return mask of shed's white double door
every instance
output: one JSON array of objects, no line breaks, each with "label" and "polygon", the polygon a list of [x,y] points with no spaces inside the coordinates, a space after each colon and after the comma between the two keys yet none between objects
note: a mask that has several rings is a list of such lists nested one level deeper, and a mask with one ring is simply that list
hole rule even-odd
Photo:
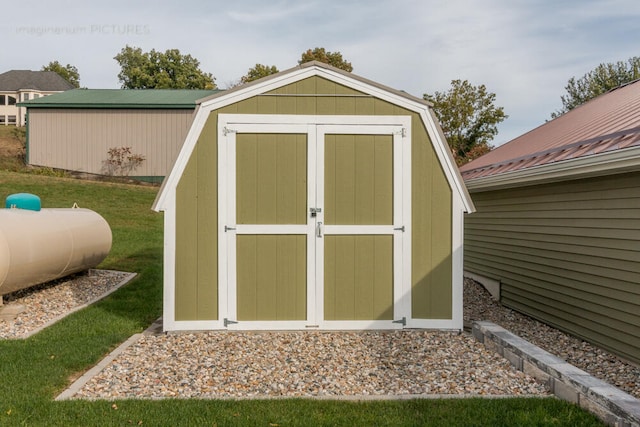
[{"label": "shed's white double door", "polygon": [[397,117],[219,115],[219,310],[225,326],[238,329],[371,328],[401,328],[410,316],[410,218],[409,123]]}]

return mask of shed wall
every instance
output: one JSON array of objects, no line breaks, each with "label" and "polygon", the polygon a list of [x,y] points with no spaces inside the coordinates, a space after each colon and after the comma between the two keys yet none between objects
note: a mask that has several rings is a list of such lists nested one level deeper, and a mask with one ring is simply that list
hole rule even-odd
[{"label": "shed wall", "polygon": [[465,218],[465,270],[490,278],[501,281],[501,303],[615,352],[629,359],[640,362],[640,237],[640,173],[634,173],[514,189],[477,193],[472,194],[477,212]]},{"label": "shed wall", "polygon": [[96,174],[103,174],[103,161],[108,158],[107,151],[113,147],[131,147],[133,153],[143,155],[146,160],[129,175],[147,177],[168,175],[184,141],[193,117],[193,110],[189,109],[146,110],[142,109],[46,109],[30,108],[29,113],[29,134],[28,163],[35,165]]},{"label": "shed wall", "polygon": [[[216,180],[212,178],[216,173],[217,117],[219,113],[234,114],[360,115],[412,115],[412,251],[413,317],[429,319],[452,319],[452,191],[418,114],[319,77],[312,77],[280,88],[274,91],[239,102],[211,113],[178,187],[176,234],[181,243],[176,244],[176,320],[216,320],[218,315],[211,310],[192,313],[200,293],[210,294],[212,285],[217,294],[217,266],[215,275],[197,276],[192,271],[203,271],[199,264],[203,262],[211,265],[217,262],[208,246],[217,243],[217,217]],[[187,268],[179,267],[179,262],[194,263],[196,258],[199,265]],[[177,309],[182,303],[192,311]],[[198,219],[197,228],[191,221]],[[207,254],[198,253],[202,248]]]}]

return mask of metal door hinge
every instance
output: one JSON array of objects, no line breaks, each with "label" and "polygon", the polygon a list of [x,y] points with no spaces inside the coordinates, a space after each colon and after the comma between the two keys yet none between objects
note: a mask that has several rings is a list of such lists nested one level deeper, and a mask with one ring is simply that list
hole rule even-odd
[{"label": "metal door hinge", "polygon": [[224,231],[227,232],[232,230],[236,230],[236,228],[234,227],[230,227],[226,225],[224,227]]},{"label": "metal door hinge", "polygon": [[229,320],[228,318],[224,318],[224,327],[229,327],[227,326],[231,324],[235,324],[239,323],[237,321]]},{"label": "metal door hinge", "polygon": [[226,126],[222,129],[224,137],[231,133],[237,133],[237,131],[232,129],[226,127]]},{"label": "metal door hinge", "polygon": [[403,318],[399,320],[395,320],[391,322],[393,323],[402,324],[402,326],[406,326],[406,317],[402,317]]},{"label": "metal door hinge", "polygon": [[394,228],[394,230],[398,230],[404,232],[405,232],[405,226],[401,226],[401,227]]},{"label": "metal door hinge", "polygon": [[404,138],[405,137],[407,136],[407,129],[403,127],[400,131],[394,133],[394,134],[399,135]]}]

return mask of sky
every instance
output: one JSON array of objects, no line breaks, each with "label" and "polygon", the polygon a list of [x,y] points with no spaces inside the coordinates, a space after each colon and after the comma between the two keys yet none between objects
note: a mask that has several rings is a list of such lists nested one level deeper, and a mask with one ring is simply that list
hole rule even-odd
[{"label": "sky", "polygon": [[640,54],[640,0],[241,0],[148,0],[31,0],[6,4],[0,26],[0,37],[4,46],[0,59],[0,72],[16,69],[38,70],[53,60],[78,67],[82,88],[119,88],[119,65],[113,58],[127,45],[147,51],[177,49],[198,59],[202,70],[213,74],[219,87],[224,88],[235,82],[256,64],[274,65],[282,70],[295,66],[302,53],[310,48],[323,47],[328,51],[341,53],[353,66],[353,73],[419,97],[425,93],[446,92],[454,79],[468,80],[473,85],[485,85],[488,91],[496,94],[495,106],[502,106],[509,117],[501,124],[493,144],[497,146],[541,125],[562,106],[560,98],[569,79],[581,77],[601,63],[624,61]]}]

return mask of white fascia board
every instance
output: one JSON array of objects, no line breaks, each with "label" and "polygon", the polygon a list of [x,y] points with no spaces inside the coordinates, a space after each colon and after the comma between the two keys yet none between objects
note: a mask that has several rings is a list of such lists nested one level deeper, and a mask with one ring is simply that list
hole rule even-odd
[{"label": "white fascia board", "polygon": [[488,191],[563,181],[636,171],[640,170],[640,147],[629,148],[553,163],[481,178],[471,179],[465,181],[468,189],[474,192]]},{"label": "white fascia board", "polygon": [[157,212],[165,211],[173,205],[168,203],[169,193],[175,190],[182,174],[183,174],[187,164],[209,115],[209,111],[205,111],[199,107],[185,139],[185,141],[172,168],[170,173],[164,180],[158,195],[151,209]]},{"label": "white fascia board", "polygon": [[450,151],[444,135],[441,129],[436,123],[434,115],[431,111],[427,110],[420,113],[422,119],[430,138],[434,141],[433,146],[436,153],[452,188],[456,190],[458,196],[466,213],[471,213],[475,212],[475,207],[465,185],[464,181]]}]

